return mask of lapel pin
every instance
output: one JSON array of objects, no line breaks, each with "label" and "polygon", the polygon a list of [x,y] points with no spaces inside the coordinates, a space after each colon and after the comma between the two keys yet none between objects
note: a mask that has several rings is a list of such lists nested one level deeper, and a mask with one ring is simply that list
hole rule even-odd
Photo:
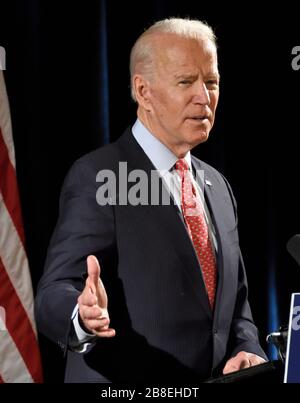
[{"label": "lapel pin", "polygon": [[208,186],[212,186],[212,184],[209,180],[205,180],[205,182]]}]

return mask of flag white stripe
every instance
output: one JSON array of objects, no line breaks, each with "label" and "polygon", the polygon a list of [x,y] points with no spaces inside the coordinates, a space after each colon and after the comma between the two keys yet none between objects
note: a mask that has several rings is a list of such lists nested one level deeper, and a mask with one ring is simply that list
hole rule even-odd
[{"label": "flag white stripe", "polygon": [[[0,319],[0,371],[1,381],[6,383],[29,382],[42,382],[42,374],[37,340],[34,341],[32,330],[36,334],[36,328],[34,318],[34,303],[30,273],[29,267],[26,254],[23,243],[15,226],[14,221],[18,219],[20,214],[18,200],[12,200],[12,197],[17,196],[16,192],[15,183],[6,183],[4,178],[4,186],[8,186],[8,193],[4,203],[3,196],[0,189],[0,245],[1,271],[6,270],[3,274],[4,278],[9,279],[13,288],[8,283],[9,289],[2,289],[0,296],[0,305],[3,305],[1,313],[3,317],[3,308],[7,305],[11,310],[10,300],[7,301],[2,298],[9,298],[11,292],[12,301],[16,302],[16,298],[20,299],[21,306],[18,307],[18,313],[23,315],[21,322],[24,318],[24,326],[19,328],[12,329],[10,333],[4,326],[5,318]],[[0,148],[1,160],[6,164],[5,155],[8,151],[8,158],[14,169],[16,165],[9,105],[2,71],[0,71],[0,118],[1,138],[2,146],[4,141],[5,147]],[[15,178],[5,178],[8,180],[15,180]],[[10,165],[8,174],[11,175]],[[5,202],[11,203],[8,207]],[[15,224],[21,226],[21,222]],[[0,175],[6,174],[1,171]],[[22,232],[22,228],[17,229]]]},{"label": "flag white stripe", "polygon": [[0,355],[1,359],[0,366],[0,374],[2,378],[5,383],[33,383],[33,380],[22,357],[11,336],[7,330],[0,330]]},{"label": "flag white stripe", "polygon": [[8,149],[9,158],[13,166],[15,167],[15,156],[13,140],[10,113],[7,95],[4,80],[3,73],[0,69],[0,125],[4,141]]},{"label": "flag white stripe", "polygon": [[34,318],[34,308],[32,286],[29,269],[27,258],[21,241],[5,205],[1,192],[0,193],[0,212],[1,210],[0,219],[0,255],[4,266],[8,275],[23,306],[27,313],[33,329],[36,335],[36,328]]}]

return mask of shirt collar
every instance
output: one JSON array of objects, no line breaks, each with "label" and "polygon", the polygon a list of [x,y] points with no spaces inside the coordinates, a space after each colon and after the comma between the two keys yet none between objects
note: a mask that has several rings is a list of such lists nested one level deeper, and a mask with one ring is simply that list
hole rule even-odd
[{"label": "shirt collar", "polygon": [[[143,125],[138,118],[132,128],[133,135],[138,143],[142,148],[150,160],[157,170],[165,172],[170,171],[173,167],[178,159],[176,155],[168,148],[156,137]],[[184,158],[186,161],[191,170],[191,155],[189,151]]]}]

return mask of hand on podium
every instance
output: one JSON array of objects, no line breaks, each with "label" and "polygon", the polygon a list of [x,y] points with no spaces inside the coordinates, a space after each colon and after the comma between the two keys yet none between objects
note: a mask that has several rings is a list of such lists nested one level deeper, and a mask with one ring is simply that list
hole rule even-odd
[{"label": "hand on podium", "polygon": [[225,375],[229,373],[237,371],[257,365],[267,362],[264,359],[254,354],[241,351],[234,357],[228,360],[223,370],[223,374]]}]

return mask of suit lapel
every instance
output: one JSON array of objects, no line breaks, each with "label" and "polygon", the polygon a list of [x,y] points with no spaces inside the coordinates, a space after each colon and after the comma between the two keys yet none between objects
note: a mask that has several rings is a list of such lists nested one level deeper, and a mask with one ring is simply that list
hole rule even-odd
[{"label": "suit lapel", "polygon": [[[229,271],[225,272],[228,279],[225,278],[224,267],[226,267],[230,270],[231,265],[226,264],[228,257],[228,252],[231,248],[231,246],[228,242],[228,218],[226,212],[226,205],[224,193],[224,188],[219,185],[214,174],[211,174],[205,170],[204,175],[204,184],[203,184],[205,200],[209,209],[213,225],[215,229],[218,247],[217,261],[218,275],[218,281],[215,306],[215,319],[217,320],[217,313],[219,310],[222,297],[223,291],[231,277]],[[201,166],[201,162],[193,158],[193,164],[197,170],[203,169]]]},{"label": "suit lapel", "polygon": [[[177,255],[181,262],[181,267],[184,271],[199,303],[208,317],[212,319],[212,314],[197,256],[180,211],[173,202],[171,205],[143,206],[145,218],[158,221],[161,231],[161,236],[163,241],[171,244],[175,254]],[[129,130],[118,140],[121,147],[121,161],[128,161],[128,170],[141,169],[145,171],[150,179],[151,171],[156,169],[134,138]],[[162,192],[167,192],[166,188],[163,186]]]}]

